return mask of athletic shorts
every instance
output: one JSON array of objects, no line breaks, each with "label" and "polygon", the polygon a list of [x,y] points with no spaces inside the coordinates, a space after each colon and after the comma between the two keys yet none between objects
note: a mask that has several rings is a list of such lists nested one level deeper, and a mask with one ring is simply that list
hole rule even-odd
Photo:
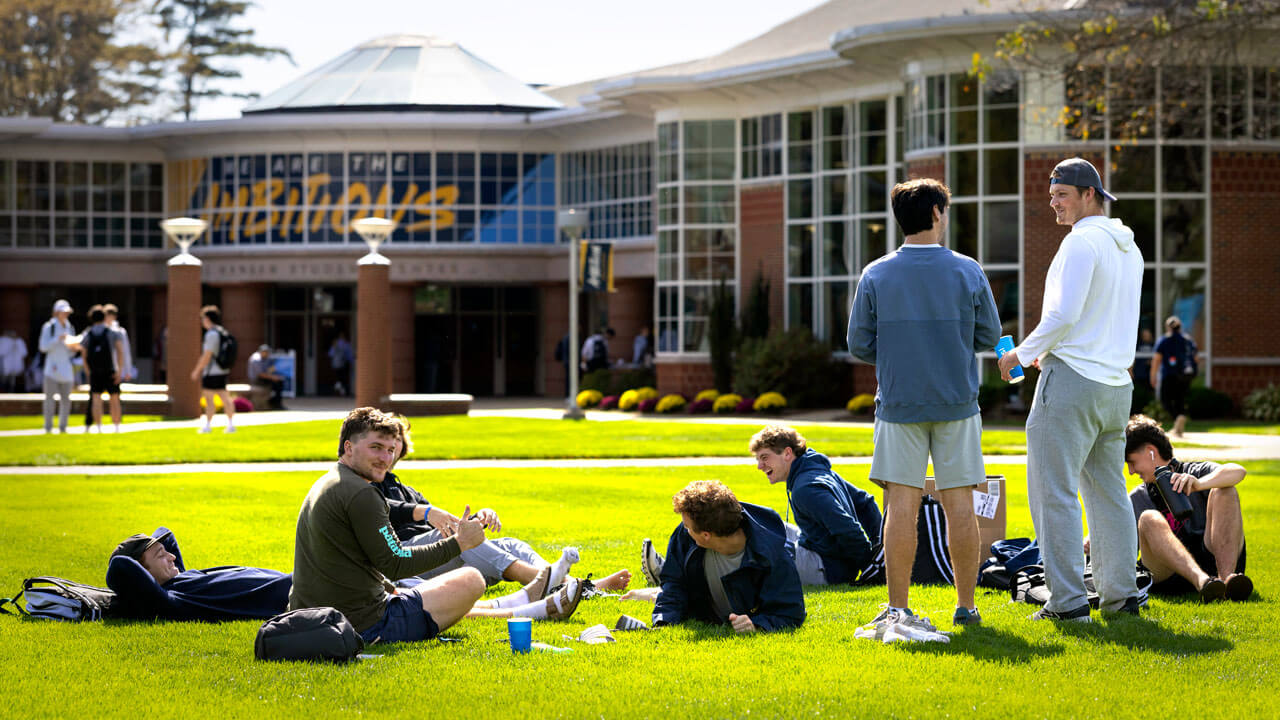
[{"label": "athletic shorts", "polygon": [[423,608],[421,597],[415,589],[400,589],[397,594],[387,595],[384,614],[380,621],[360,634],[367,644],[378,642],[383,643],[420,641],[434,638],[439,632],[438,626],[429,613]]},{"label": "athletic shorts", "polygon": [[[1219,577],[1224,580],[1232,573],[1219,573],[1214,556],[1203,544],[1203,538],[1199,536],[1178,536],[1178,538],[1191,554],[1202,570],[1212,577]],[[1149,589],[1149,593],[1163,595],[1180,595],[1198,592],[1198,588],[1181,576],[1175,573],[1166,579],[1152,585]],[[1238,558],[1234,572],[1243,573],[1246,569],[1246,546],[1242,544],[1241,552]]]},{"label": "athletic shorts", "polygon": [[114,395],[121,393],[119,384],[114,381],[112,372],[91,372],[89,380],[90,394],[100,394],[104,392]]},{"label": "athletic shorts", "polygon": [[220,374],[218,375],[206,375],[202,377],[201,386],[204,390],[222,390],[226,389],[228,374]]},{"label": "athletic shorts", "polygon": [[933,459],[935,488],[943,490],[975,485],[987,479],[981,451],[982,424],[980,413],[965,419],[945,422],[895,423],[875,419],[873,434],[874,447],[870,479],[884,483],[893,483],[923,489],[929,459]]}]

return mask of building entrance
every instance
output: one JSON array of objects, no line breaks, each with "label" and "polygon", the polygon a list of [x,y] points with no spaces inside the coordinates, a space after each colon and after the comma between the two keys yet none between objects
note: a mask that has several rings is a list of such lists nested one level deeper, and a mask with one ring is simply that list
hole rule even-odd
[{"label": "building entrance", "polygon": [[538,353],[538,313],[535,290],[530,287],[486,287],[426,285],[415,290],[415,392],[461,392],[479,396],[514,396],[535,394],[540,360]]}]

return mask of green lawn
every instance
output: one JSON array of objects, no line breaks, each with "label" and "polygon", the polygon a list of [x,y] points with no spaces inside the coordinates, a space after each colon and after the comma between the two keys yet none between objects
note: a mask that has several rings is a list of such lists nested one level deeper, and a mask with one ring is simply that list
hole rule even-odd
[{"label": "green lawn", "polygon": [[[758,428],[751,425],[637,421],[577,422],[553,420],[450,416],[412,419],[415,448],[412,459],[537,458],[591,458],[698,456],[746,456],[749,438]],[[334,460],[340,423],[332,419],[284,424],[243,427],[230,436],[217,429],[209,435],[199,435],[194,427],[87,436],[21,436],[4,438],[0,446],[0,465],[156,464],[160,463]],[[826,425],[801,427],[801,432],[818,448],[832,456],[871,455],[871,429]],[[1024,454],[1025,435],[1022,431],[995,430],[984,433],[983,448],[987,454]]]},{"label": "green lawn", "polygon": [[[0,431],[34,429],[42,429],[44,425],[43,415],[10,415],[8,416],[0,416]],[[125,414],[122,418],[123,423],[130,423],[151,422],[174,419],[159,415],[133,415]],[[71,416],[68,428],[72,433],[83,432],[83,414]],[[104,416],[104,424],[110,433],[110,416]],[[56,417],[54,422],[55,430],[57,426]]]},{"label": "green lawn", "polygon": [[1242,434],[1280,436],[1280,424],[1272,423],[1265,423],[1249,420],[1192,420],[1187,423],[1186,431],[1197,432],[1231,433]]},{"label": "green lawn", "polygon": [[[1242,488],[1253,576],[1262,599],[1253,603],[1202,606],[1189,600],[1156,599],[1143,618],[1124,617],[1077,628],[1025,621],[1032,607],[1010,604],[1005,594],[979,595],[986,626],[957,634],[950,645],[884,646],[851,637],[885,599],[883,588],[812,589],[807,595],[809,619],[796,633],[734,638],[718,628],[691,626],[620,635],[616,645],[576,646],[573,654],[510,655],[501,621],[465,621],[446,634],[464,641],[375,647],[382,658],[347,667],[257,663],[252,658],[256,622],[220,624],[107,623],[79,625],[0,618],[1,693],[25,717],[339,717],[357,713],[406,716],[419,711],[502,717],[984,717],[1139,718],[1164,717],[1271,717],[1280,651],[1275,589],[1280,581],[1273,549],[1280,535],[1280,462],[1256,463]],[[164,524],[174,529],[192,568],[237,562],[289,570],[297,509],[315,474],[224,473],[219,475],[6,477],[0,488],[0,589],[12,593],[24,577],[46,573],[102,584],[107,555],[123,536]],[[501,512],[506,533],[527,539],[547,557],[566,543],[582,547],[581,571],[602,574],[627,566],[639,581],[638,549],[646,535],[662,545],[678,519],[670,512],[670,495],[692,479],[721,478],[744,499],[784,510],[784,492],[750,468],[716,468],[409,472],[405,478],[442,506],[491,505]],[[568,623],[535,623],[534,640],[566,645],[559,634],[615,621],[622,612],[647,619],[648,605],[605,598],[588,601]],[[1031,534],[1022,466],[989,466],[1009,478],[1009,535]],[[949,617],[954,595],[945,587],[914,591],[913,606],[939,620]],[[844,477],[868,489],[865,466],[847,466]]]}]

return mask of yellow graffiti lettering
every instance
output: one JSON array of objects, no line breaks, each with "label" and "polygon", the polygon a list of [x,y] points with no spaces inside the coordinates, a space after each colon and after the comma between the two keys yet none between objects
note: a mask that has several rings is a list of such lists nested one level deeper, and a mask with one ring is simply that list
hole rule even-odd
[{"label": "yellow graffiti lettering", "polygon": [[236,243],[240,238],[240,221],[242,214],[241,209],[247,206],[250,192],[248,187],[241,186],[237,190],[236,197],[230,208],[235,212],[231,215],[229,228],[231,233],[229,240]]},{"label": "yellow graffiti lettering", "polygon": [[[268,194],[270,206],[279,207],[278,198],[284,193],[284,184],[282,179],[274,178],[269,181],[269,190]],[[269,216],[271,227],[280,227],[281,212],[277,209],[273,209]]]},{"label": "yellow graffiti lettering", "polygon": [[[269,213],[265,210],[258,210],[244,213],[242,224],[244,237],[250,238],[266,234],[269,222]],[[254,184],[252,192],[252,208],[264,208],[268,201],[268,181],[262,180]],[[253,219],[260,216],[259,220]]]},{"label": "yellow graffiti lettering", "polygon": [[[351,182],[342,201],[347,207],[356,209],[355,214],[349,219],[352,221],[364,218],[370,215],[369,205],[371,198],[368,188],[363,182]],[[340,207],[331,211],[331,225],[335,232],[344,233],[348,230],[347,211]]]},{"label": "yellow graffiti lettering", "polygon": [[[408,210],[407,206],[411,204],[413,199],[418,194],[418,186],[414,183],[409,183],[403,198],[392,214],[392,219],[398,227],[403,219]],[[379,201],[381,202],[384,194],[380,194]],[[384,190],[388,189],[390,185],[384,185]]]},{"label": "yellow graffiti lettering", "polygon": [[437,206],[452,206],[457,202],[460,192],[456,185],[448,185],[439,187],[418,196],[414,203],[414,209],[417,214],[426,217],[409,225],[405,230],[412,231],[435,228],[442,229],[450,227],[454,224],[455,218],[454,211],[443,209]]}]

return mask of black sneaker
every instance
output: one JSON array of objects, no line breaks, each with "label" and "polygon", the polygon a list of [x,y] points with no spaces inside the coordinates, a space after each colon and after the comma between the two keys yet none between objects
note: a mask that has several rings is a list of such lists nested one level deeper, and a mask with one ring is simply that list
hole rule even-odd
[{"label": "black sneaker", "polygon": [[1140,616],[1141,604],[1138,596],[1131,596],[1127,598],[1122,606],[1111,612],[1129,614],[1135,616]]},{"label": "black sneaker", "polygon": [[1087,603],[1079,607],[1068,611],[1052,611],[1042,608],[1029,616],[1030,620],[1049,620],[1079,622],[1091,622],[1090,611],[1090,607]]},{"label": "black sneaker", "polygon": [[642,544],[641,572],[648,586],[661,586],[660,576],[664,563],[663,557],[657,552],[649,538],[645,538]]}]

